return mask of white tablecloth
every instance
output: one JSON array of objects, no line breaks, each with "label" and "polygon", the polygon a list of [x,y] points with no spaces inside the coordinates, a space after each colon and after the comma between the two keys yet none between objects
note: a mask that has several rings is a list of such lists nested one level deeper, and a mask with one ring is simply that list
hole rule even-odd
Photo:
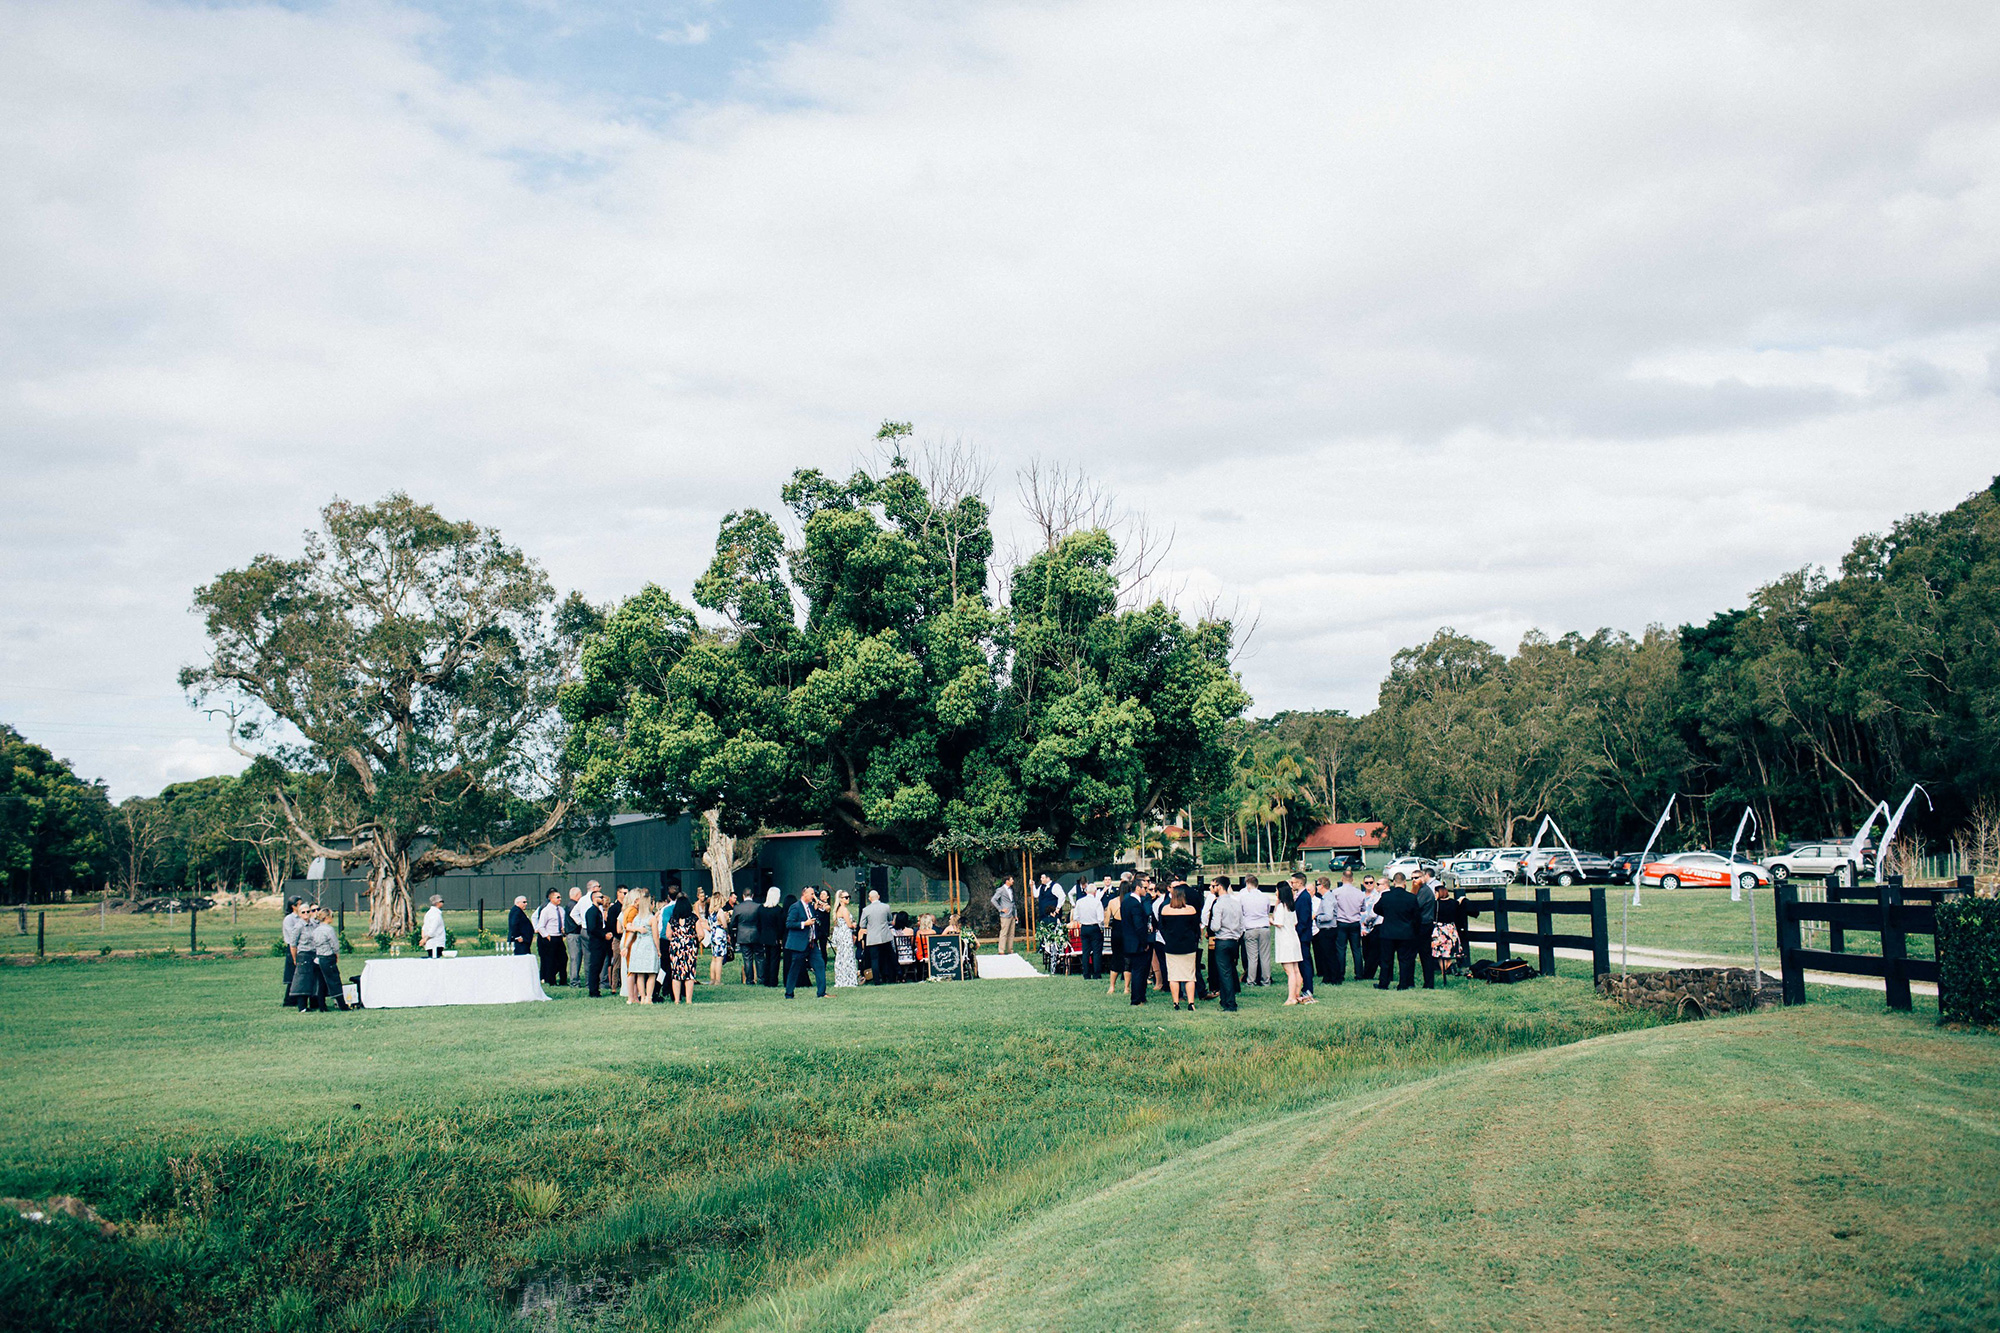
[{"label": "white tablecloth", "polygon": [[539,982],[538,960],[532,955],[369,960],[363,968],[360,985],[362,1004],[369,1009],[383,1008],[510,1003],[548,1000]]}]

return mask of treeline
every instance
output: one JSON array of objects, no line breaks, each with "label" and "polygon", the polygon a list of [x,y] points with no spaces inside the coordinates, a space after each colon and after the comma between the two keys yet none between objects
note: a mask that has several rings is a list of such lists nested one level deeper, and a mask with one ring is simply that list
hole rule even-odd
[{"label": "treeline", "polygon": [[205,893],[278,888],[296,867],[296,850],[270,800],[271,787],[282,776],[271,761],[261,760],[240,776],[221,776],[168,785],[156,796],[130,798],[114,806],[101,782],[80,778],[69,763],[0,723],[0,881],[10,902],[53,901],[67,894],[109,890],[129,894],[185,891]]},{"label": "treeline", "polygon": [[1905,826],[1934,849],[1989,840],[2000,809],[2000,478],[1943,514],[1919,514],[1856,542],[1835,576],[1802,569],[1756,590],[1746,606],[1670,632],[1528,635],[1511,656],[1449,629],[1396,655],[1370,715],[1299,711],[1239,725],[1237,779],[1194,812],[1203,835],[1243,849],[1278,832],[1289,850],[1319,819],[1384,820],[1396,845],[1433,849],[1526,841],[1539,814],[1552,811],[1577,841],[1607,850],[1638,848],[1672,793],[1689,798],[1670,837],[1676,845],[1726,845],[1745,804],[1756,810],[1769,841],[1827,836],[1854,830],[1880,799],[1896,804],[1912,782],[1923,782],[1935,806],[1916,801]]}]

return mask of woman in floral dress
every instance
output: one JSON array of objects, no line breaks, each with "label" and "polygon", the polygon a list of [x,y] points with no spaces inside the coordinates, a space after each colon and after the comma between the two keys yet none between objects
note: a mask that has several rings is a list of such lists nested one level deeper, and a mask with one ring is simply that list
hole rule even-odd
[{"label": "woman in floral dress", "polygon": [[688,901],[675,889],[670,891],[672,898],[667,940],[668,950],[669,1002],[691,1004],[699,946],[694,914]]},{"label": "woman in floral dress", "polygon": [[711,957],[710,984],[720,986],[724,965],[729,959],[734,932],[731,916],[723,896],[715,895],[708,899],[708,911],[705,917],[708,945]]},{"label": "woman in floral dress", "polygon": [[834,988],[859,987],[860,981],[854,938],[854,924],[850,909],[850,894],[844,889],[836,893],[831,938],[835,953]]}]

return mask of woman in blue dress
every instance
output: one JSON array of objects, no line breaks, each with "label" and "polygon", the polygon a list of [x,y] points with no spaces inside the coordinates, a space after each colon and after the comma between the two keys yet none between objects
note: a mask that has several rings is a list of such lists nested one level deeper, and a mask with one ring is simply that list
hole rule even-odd
[{"label": "woman in blue dress", "polygon": [[635,895],[629,908],[624,936],[626,952],[625,968],[628,979],[627,1003],[651,1003],[659,965],[659,924],[649,895],[641,891]]}]

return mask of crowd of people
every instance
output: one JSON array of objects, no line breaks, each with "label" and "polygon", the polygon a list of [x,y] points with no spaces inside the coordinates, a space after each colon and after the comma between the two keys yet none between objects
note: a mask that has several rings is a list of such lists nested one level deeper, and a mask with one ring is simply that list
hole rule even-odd
[{"label": "crowd of people", "polygon": [[[1147,1003],[1149,988],[1167,990],[1176,1009],[1212,999],[1233,1012],[1241,989],[1284,983],[1287,1005],[1315,1003],[1315,986],[1345,984],[1349,974],[1380,989],[1433,986],[1466,963],[1464,927],[1477,910],[1423,870],[1383,880],[1346,871],[1340,879],[1295,873],[1267,893],[1256,875],[1168,881],[1137,873],[1067,886],[1044,874],[1023,903],[1010,875],[992,893],[1001,953],[1013,952],[1015,927],[1024,905],[1032,907],[1036,946],[1052,968],[1107,982],[1107,995],[1126,994],[1133,1005]],[[788,999],[809,982],[820,999],[833,990],[919,979],[930,975],[930,945],[939,935],[960,936],[959,917],[899,912],[872,890],[857,913],[848,891],[806,886],[790,897],[774,886],[757,895],[690,893],[669,882],[656,900],[649,889],[618,886],[609,894],[594,880],[568,891],[550,890],[539,907],[518,896],[508,914],[507,939],[515,954],[536,956],[542,984],[587,988],[590,996],[618,995],[629,1004],[692,1003],[705,949],[708,985],[720,985],[727,965],[740,962],[743,984],[782,987]],[[329,911],[295,899],[284,922],[286,1002],[306,1011],[346,1007],[339,970],[340,939]],[[449,942],[440,897],[432,897],[419,936],[427,955],[440,958]]]},{"label": "crowd of people", "polygon": [[[1223,1011],[1235,1010],[1241,988],[1285,983],[1287,1005],[1315,1003],[1315,985],[1344,985],[1351,965],[1355,978],[1382,988],[1411,989],[1419,969],[1425,989],[1466,966],[1465,926],[1479,911],[1425,871],[1382,879],[1348,870],[1339,879],[1296,872],[1268,893],[1255,875],[1167,881],[1129,872],[1116,879],[1066,887],[1044,874],[1033,891],[1037,944],[1054,969],[1077,970],[1087,979],[1106,979],[1108,995],[1125,992],[1133,1005],[1147,1003],[1148,986],[1167,990],[1176,1009],[1214,997]],[[995,891],[992,904],[1001,915],[1003,950],[1016,889],[1010,876]]]}]

